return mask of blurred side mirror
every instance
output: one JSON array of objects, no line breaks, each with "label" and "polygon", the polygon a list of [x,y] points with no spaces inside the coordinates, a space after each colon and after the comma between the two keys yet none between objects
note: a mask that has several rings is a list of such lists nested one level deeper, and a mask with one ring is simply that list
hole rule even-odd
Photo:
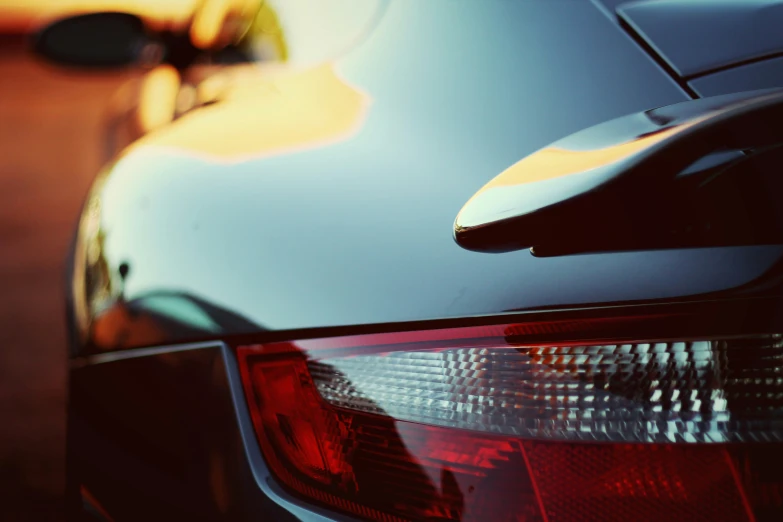
[{"label": "blurred side mirror", "polygon": [[42,30],[37,36],[34,43],[35,52],[41,56],[58,64],[88,67],[120,67],[130,65],[142,59],[149,50],[152,41],[146,33],[142,20],[133,15],[122,13],[92,13],[62,19],[53,23]]}]

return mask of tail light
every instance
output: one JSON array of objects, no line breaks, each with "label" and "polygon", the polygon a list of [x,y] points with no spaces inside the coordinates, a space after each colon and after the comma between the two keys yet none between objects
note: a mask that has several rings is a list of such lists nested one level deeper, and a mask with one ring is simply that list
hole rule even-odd
[{"label": "tail light", "polygon": [[627,342],[598,341],[529,343],[530,334],[553,328],[563,336],[579,339],[585,325],[565,323],[557,325],[503,325],[312,340],[240,347],[238,351],[244,384],[260,447],[275,477],[292,492],[310,501],[364,518],[375,520],[486,520],[499,521],[676,520],[699,521],[783,520],[783,337],[778,335]]}]

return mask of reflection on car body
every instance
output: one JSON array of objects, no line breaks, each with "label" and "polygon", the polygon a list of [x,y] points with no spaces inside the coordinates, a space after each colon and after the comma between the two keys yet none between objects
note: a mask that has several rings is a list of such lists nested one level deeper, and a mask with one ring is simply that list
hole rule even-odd
[{"label": "reflection on car body", "polygon": [[[783,247],[777,235],[780,90],[767,76],[740,94],[698,100],[690,77],[680,75],[632,21],[643,9],[612,0],[530,1],[413,0],[293,2],[205,3],[180,32],[146,23],[139,39],[160,47],[156,62],[120,53],[116,65],[148,68],[120,94],[107,122],[107,162],[87,198],[69,261],[68,317],[71,334],[68,490],[68,515],[77,520],[87,508],[110,519],[491,520],[778,520],[783,512],[780,275]],[[52,59],[65,51],[46,40],[73,20],[42,30],[37,51]],[[711,242],[693,231],[705,208],[715,229],[732,231]],[[672,16],[671,1],[647,1],[658,17]],[[242,23],[226,23],[225,6],[238,7]],[[753,14],[758,2],[734,3],[732,8]]]}]

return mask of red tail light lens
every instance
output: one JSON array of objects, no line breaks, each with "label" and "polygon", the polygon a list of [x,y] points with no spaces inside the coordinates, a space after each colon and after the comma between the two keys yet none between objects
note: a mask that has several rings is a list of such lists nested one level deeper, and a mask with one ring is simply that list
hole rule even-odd
[{"label": "red tail light lens", "polygon": [[240,364],[253,421],[264,456],[279,481],[301,497],[372,520],[511,520],[515,521],[658,520],[782,520],[783,514],[783,344],[779,335],[714,340],[530,345],[515,341],[522,326],[503,326],[314,340],[240,347]]}]

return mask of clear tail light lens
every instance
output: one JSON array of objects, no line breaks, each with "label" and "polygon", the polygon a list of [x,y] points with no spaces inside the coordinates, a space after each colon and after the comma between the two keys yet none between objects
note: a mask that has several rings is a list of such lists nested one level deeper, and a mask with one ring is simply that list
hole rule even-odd
[{"label": "clear tail light lens", "polygon": [[774,335],[681,341],[661,340],[618,344],[609,342],[525,344],[525,325],[497,326],[325,339],[239,347],[240,365],[259,444],[271,469],[282,485],[311,501],[372,520],[501,520],[518,521],[657,520],[783,520],[783,337]]}]

